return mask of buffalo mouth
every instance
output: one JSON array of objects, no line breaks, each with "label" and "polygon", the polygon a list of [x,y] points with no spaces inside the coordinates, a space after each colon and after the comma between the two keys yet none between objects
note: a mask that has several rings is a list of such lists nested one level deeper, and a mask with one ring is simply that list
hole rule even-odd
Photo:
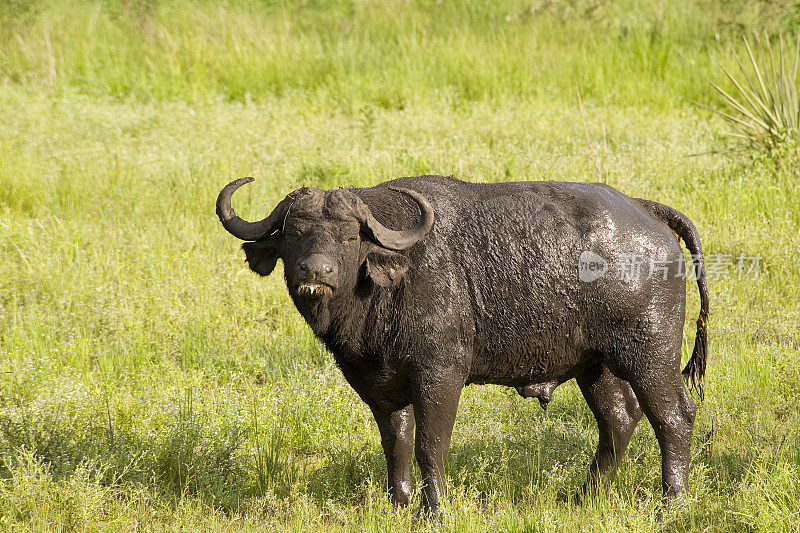
[{"label": "buffalo mouth", "polygon": [[299,284],[296,289],[297,294],[300,296],[313,299],[331,296],[333,290],[332,286],[322,282],[314,281],[304,281]]}]

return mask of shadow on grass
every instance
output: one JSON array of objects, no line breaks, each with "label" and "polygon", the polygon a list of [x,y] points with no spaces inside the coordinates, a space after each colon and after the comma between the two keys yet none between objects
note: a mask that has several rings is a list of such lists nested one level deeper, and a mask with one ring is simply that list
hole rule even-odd
[{"label": "shadow on grass", "polygon": [[[322,453],[296,450],[289,438],[281,437],[282,426],[277,424],[260,429],[232,422],[213,431],[193,405],[190,393],[180,400],[176,413],[160,432],[141,436],[113,425],[108,419],[97,424],[73,425],[57,412],[24,411],[15,419],[0,415],[0,479],[9,479],[27,456],[35,457],[55,481],[69,479],[79,469],[90,468],[98,482],[109,487],[137,484],[151,488],[169,507],[185,496],[199,497],[203,502],[227,514],[235,513],[248,501],[268,494],[286,500],[303,493],[322,508],[328,501],[345,506],[362,504],[373,487],[385,488],[386,463],[380,446],[322,447]],[[596,435],[587,439],[586,427],[568,411],[550,416],[493,434],[456,439],[450,450],[447,463],[447,477],[457,493],[471,494],[484,501],[499,497],[514,504],[544,497],[563,504],[574,504],[574,494],[583,482],[594,451]],[[717,490],[744,477],[759,452],[738,452],[711,445],[711,435],[696,435],[694,464],[704,464]],[[650,436],[644,449],[636,437],[624,460],[635,466],[645,453],[647,462],[657,461]],[[651,476],[656,463],[633,477]],[[259,463],[259,453],[269,461]]]},{"label": "shadow on grass", "polygon": [[105,486],[136,484],[155,488],[168,503],[183,495],[198,496],[217,508],[228,511],[235,508],[249,482],[248,467],[240,452],[248,429],[235,425],[225,427],[215,435],[210,435],[199,417],[184,404],[175,420],[159,434],[142,437],[107,424],[75,426],[61,418],[58,414],[25,412],[17,419],[0,415],[0,479],[8,479],[31,458],[39,462],[54,481],[68,480],[80,470],[83,475],[88,470],[92,479]]},{"label": "shadow on grass", "polygon": [[585,429],[559,419],[544,419],[537,422],[535,427],[519,428],[512,432],[469,439],[465,442],[451,447],[447,465],[448,475],[457,489],[476,494],[481,498],[501,492],[503,498],[513,503],[524,501],[538,494],[546,493],[557,501],[571,502],[575,492],[583,482],[594,451],[594,438],[587,442]]},{"label": "shadow on grass", "polygon": [[305,491],[318,505],[322,505],[324,501],[329,500],[348,505],[357,504],[364,500],[368,487],[372,483],[379,483],[383,489],[386,476],[386,466],[382,450],[369,447],[364,447],[359,450],[326,450],[324,461],[320,466],[309,471]]},{"label": "shadow on grass", "polygon": [[[8,479],[26,456],[33,456],[56,481],[70,478],[79,469],[90,465],[95,479],[104,486],[140,484],[154,488],[167,504],[185,496],[195,496],[223,512],[235,512],[245,500],[271,493],[282,499],[291,498],[292,493],[305,493],[321,506],[328,500],[344,505],[356,505],[363,502],[371,485],[385,487],[386,465],[383,453],[379,446],[340,449],[324,448],[321,454],[305,455],[292,449],[289,440],[280,436],[280,426],[262,429],[264,439],[253,450],[245,446],[254,429],[231,424],[212,434],[200,413],[194,412],[189,396],[181,402],[172,422],[159,433],[142,437],[108,423],[95,425],[73,426],[56,412],[51,414],[26,412],[18,419],[0,417],[0,478]],[[524,436],[474,439],[452,447],[448,458],[447,475],[455,487],[486,496],[501,490],[515,501],[529,493],[532,488],[546,485],[545,474],[569,459],[552,443],[561,437],[547,430],[539,440],[526,441]],[[586,445],[576,436],[569,441],[568,448]],[[566,500],[574,487],[565,483],[561,496]]]}]

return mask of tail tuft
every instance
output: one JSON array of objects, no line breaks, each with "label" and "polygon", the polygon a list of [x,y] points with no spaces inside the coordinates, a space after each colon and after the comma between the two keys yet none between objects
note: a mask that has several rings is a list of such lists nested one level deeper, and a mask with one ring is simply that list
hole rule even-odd
[{"label": "tail tuft", "polygon": [[706,322],[708,313],[701,310],[701,314],[697,321],[697,330],[694,349],[691,357],[682,373],[686,381],[698,394],[701,400],[704,400],[703,380],[706,368],[707,352],[708,348],[707,343],[707,327]]}]

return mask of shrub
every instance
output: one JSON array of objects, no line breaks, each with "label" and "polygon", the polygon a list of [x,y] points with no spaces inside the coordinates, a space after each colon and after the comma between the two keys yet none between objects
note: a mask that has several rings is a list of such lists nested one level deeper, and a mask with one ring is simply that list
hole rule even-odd
[{"label": "shrub", "polygon": [[775,45],[766,37],[761,39],[756,35],[754,47],[747,38],[743,38],[748,60],[743,62],[735,52],[731,51],[739,67],[741,76],[737,78],[720,62],[720,67],[733,85],[734,90],[728,91],[712,81],[708,81],[722,96],[723,107],[718,109],[703,106],[718,114],[735,129],[726,134],[739,140],[739,150],[769,156],[778,163],[789,157],[796,157],[800,148],[800,108],[798,104],[797,78],[800,47],[800,36],[795,37],[794,51],[788,50],[783,37],[779,37]]}]

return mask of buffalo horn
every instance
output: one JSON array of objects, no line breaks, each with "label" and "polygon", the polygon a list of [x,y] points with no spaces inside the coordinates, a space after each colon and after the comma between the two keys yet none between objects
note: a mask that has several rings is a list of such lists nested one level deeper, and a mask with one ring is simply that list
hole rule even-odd
[{"label": "buffalo horn", "polygon": [[236,214],[231,205],[231,200],[233,193],[243,185],[255,181],[251,176],[235,180],[222,189],[218,196],[216,204],[216,212],[225,229],[234,236],[244,241],[254,241],[275,232],[285,217],[288,209],[293,200],[293,195],[288,196],[278,204],[268,216],[262,220],[255,222],[249,222],[242,219]]},{"label": "buffalo horn", "polygon": [[358,197],[359,211],[359,217],[363,230],[374,238],[382,247],[393,250],[402,250],[407,249],[425,237],[432,227],[434,222],[434,211],[431,205],[425,197],[419,193],[410,189],[389,187],[390,189],[410,196],[419,206],[421,213],[420,221],[416,226],[408,230],[400,231],[393,230],[384,226],[375,219],[367,206]]}]

